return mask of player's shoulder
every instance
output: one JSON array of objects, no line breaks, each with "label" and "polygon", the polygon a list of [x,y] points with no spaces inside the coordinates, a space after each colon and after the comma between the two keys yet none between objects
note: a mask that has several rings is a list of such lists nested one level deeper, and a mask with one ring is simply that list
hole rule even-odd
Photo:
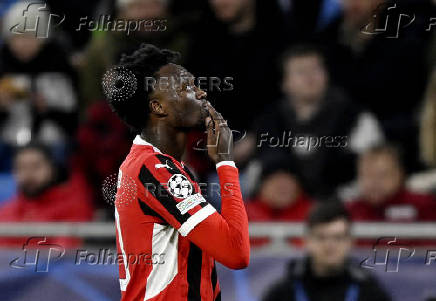
[{"label": "player's shoulder", "polygon": [[141,165],[146,168],[155,172],[164,171],[169,171],[178,172],[182,173],[183,169],[182,163],[177,160],[173,157],[167,154],[160,153],[156,152],[157,153],[146,154],[141,161]]},{"label": "player's shoulder", "polygon": [[166,154],[161,153],[156,151],[149,150],[143,151],[135,151],[128,154],[124,161],[121,165],[121,169],[128,170],[132,172],[138,171],[142,168],[146,168],[152,170],[158,169],[158,168],[166,166],[173,166],[181,167],[180,163],[171,156]]},{"label": "player's shoulder", "polygon": [[183,163],[179,161],[170,155],[156,152],[157,153],[151,153],[144,155],[139,159],[135,165],[134,170],[131,170],[132,173],[137,174],[141,181],[156,180],[161,181],[165,181],[171,178],[177,178],[177,176],[190,181],[195,182],[195,178],[191,172],[185,167]]},{"label": "player's shoulder", "polygon": [[143,139],[138,135],[133,142],[133,147],[122,164],[120,170],[125,173],[142,181],[164,181],[176,174],[182,175],[191,181],[195,181],[195,177],[193,175],[184,165],[184,164],[176,159],[172,155],[162,153],[159,149]]},{"label": "player's shoulder", "polygon": [[193,194],[200,192],[200,189],[193,176],[183,164],[171,156],[165,154],[157,153],[146,157],[139,171],[138,178],[145,188],[149,190],[158,191],[162,192],[161,196],[167,197],[166,191],[170,192],[170,195],[176,198],[185,199]]}]

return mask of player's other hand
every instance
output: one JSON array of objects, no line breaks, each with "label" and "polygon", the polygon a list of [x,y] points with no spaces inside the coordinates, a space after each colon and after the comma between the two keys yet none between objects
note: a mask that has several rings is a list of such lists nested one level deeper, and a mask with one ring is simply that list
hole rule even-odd
[{"label": "player's other hand", "polygon": [[233,161],[233,138],[231,129],[227,126],[227,121],[223,119],[222,115],[214,109],[208,101],[207,108],[209,112],[209,116],[205,120],[207,131],[207,144],[208,154],[212,161],[216,163],[223,161]]}]

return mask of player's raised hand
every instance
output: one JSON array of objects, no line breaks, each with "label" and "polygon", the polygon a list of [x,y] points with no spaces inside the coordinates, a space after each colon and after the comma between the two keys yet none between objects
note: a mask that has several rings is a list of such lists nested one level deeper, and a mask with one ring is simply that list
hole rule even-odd
[{"label": "player's raised hand", "polygon": [[233,139],[232,132],[228,126],[226,121],[219,112],[216,111],[208,101],[207,106],[210,115],[205,119],[207,131],[207,144],[208,154],[211,159],[216,163],[223,161],[233,161]]}]

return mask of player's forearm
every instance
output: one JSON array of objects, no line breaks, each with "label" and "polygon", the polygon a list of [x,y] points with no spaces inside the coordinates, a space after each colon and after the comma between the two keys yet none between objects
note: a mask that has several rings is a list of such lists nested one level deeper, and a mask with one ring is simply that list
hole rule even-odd
[{"label": "player's forearm", "polygon": [[248,228],[248,220],[241,192],[240,187],[238,169],[227,165],[218,166],[217,171],[219,178],[221,190],[221,201],[222,205],[221,210],[221,214],[228,226],[231,234],[230,247],[248,260],[250,251]]},{"label": "player's forearm", "polygon": [[248,221],[239,185],[238,170],[228,166],[218,167],[218,173],[220,180],[222,200],[222,214],[214,213],[195,227],[188,236],[190,240],[210,255],[217,261],[229,268],[236,269],[241,269],[247,267],[249,262],[250,252],[248,229]]},{"label": "player's forearm", "polygon": [[249,261],[249,250],[248,231],[244,232],[239,229],[232,226],[221,215],[216,212],[199,224],[191,231],[188,237],[191,241],[219,262],[225,266],[232,269],[238,269],[247,268]]},{"label": "player's forearm", "polygon": [[[227,165],[223,165],[217,168],[217,172],[219,177],[221,194],[221,214],[226,220],[230,226],[234,226],[242,230],[243,229],[248,232],[248,221],[246,212],[240,188],[239,177],[238,169],[234,167]],[[242,218],[236,220],[234,219],[235,215]]]}]

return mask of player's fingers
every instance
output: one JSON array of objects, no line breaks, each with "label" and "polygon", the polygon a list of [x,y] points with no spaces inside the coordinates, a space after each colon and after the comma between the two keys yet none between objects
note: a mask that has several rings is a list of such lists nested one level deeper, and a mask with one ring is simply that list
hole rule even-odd
[{"label": "player's fingers", "polygon": [[217,115],[216,116],[216,111],[210,103],[208,100],[207,105],[207,109],[211,118],[214,119],[216,119]]},{"label": "player's fingers", "polygon": [[214,107],[210,104],[210,102],[207,103],[207,104],[209,112],[214,121],[218,121],[223,120],[223,118],[220,113],[218,113]]},{"label": "player's fingers", "polygon": [[215,111],[216,115],[216,119],[215,120],[220,124],[224,124],[222,123],[226,124],[228,122],[223,118],[222,114],[215,110],[217,109],[213,108]]},{"label": "player's fingers", "polygon": [[217,116],[215,120],[218,121],[220,122],[218,123],[223,123],[223,122],[225,123],[226,121],[221,114],[222,113],[220,113],[214,109],[216,113],[216,117]]},{"label": "player's fingers", "polygon": [[206,129],[209,129],[212,125],[212,118],[208,116],[205,118],[205,123]]},{"label": "player's fingers", "polygon": [[228,127],[228,125],[227,120],[222,119],[218,121],[218,126],[221,127]]},{"label": "player's fingers", "polygon": [[215,127],[215,123],[213,119],[212,118],[208,116],[205,120],[207,133],[208,137],[208,139],[214,137],[216,133]]},{"label": "player's fingers", "polygon": [[223,122],[217,126],[219,126],[219,132],[225,136],[223,137],[227,137],[231,135],[231,131],[226,122]]}]

